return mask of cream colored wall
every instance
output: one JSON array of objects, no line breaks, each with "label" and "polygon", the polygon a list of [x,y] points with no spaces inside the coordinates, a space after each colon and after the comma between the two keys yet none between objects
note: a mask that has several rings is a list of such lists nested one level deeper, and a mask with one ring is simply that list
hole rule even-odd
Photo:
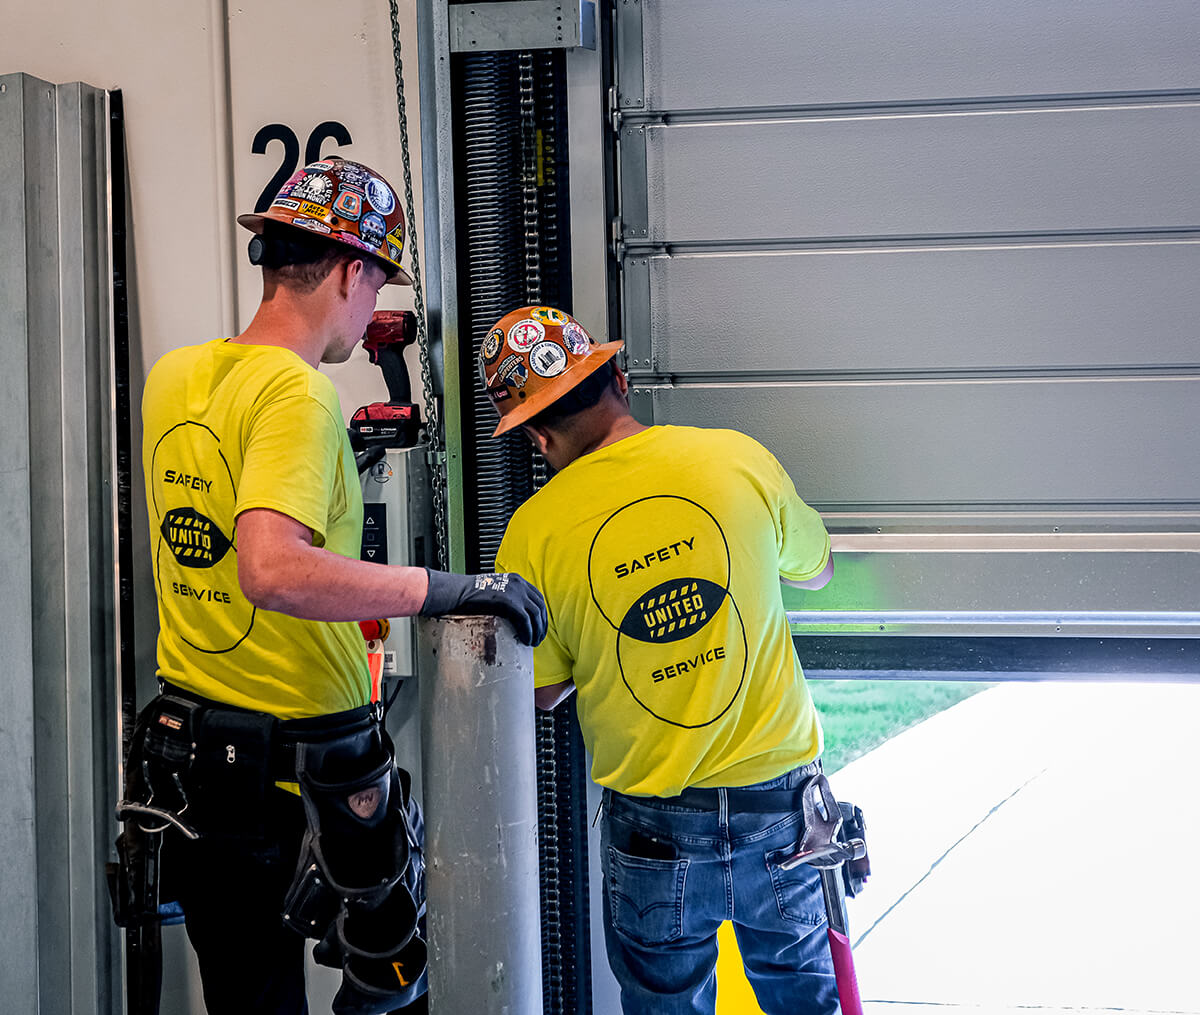
[{"label": "cream colored wall", "polygon": [[[124,93],[128,170],[131,354],[137,393],[146,369],[169,349],[238,331],[250,320],[260,296],[259,272],[246,260],[247,233],[234,225],[235,214],[249,210],[280,164],[283,146],[275,142],[260,156],[251,152],[254,135],[267,123],[285,124],[297,134],[302,154],[312,128],[329,119],[346,125],[354,143],[341,149],[328,140],[320,154],[338,153],[369,163],[403,193],[403,180],[388,7],[384,1],[253,0],[240,6],[178,0],[108,0],[104,3],[43,0],[37,3],[6,4],[0,38],[0,73],[24,72],[54,83],[79,81]],[[197,972],[181,926],[165,928],[163,1015],[203,1012]],[[348,363],[329,368],[347,417],[359,405],[387,398],[382,376],[359,348]],[[413,171],[420,169],[415,0],[399,0]],[[148,696],[154,670],[154,607],[148,572],[136,581],[135,627],[140,691]],[[334,972],[310,964],[310,998],[316,1011],[326,1010],[338,983]],[[148,563],[148,539],[139,478],[134,487],[135,552]],[[411,289],[388,286],[379,300],[383,310],[412,307]],[[410,372],[417,387],[415,350],[409,350]],[[416,179],[414,205],[420,215],[420,179]],[[135,420],[135,462],[141,434]]]},{"label": "cream colored wall", "polygon": [[[320,154],[337,153],[369,163],[402,191],[403,183],[388,5],[380,0],[341,0],[336,4],[302,0],[255,0],[245,3],[119,0],[102,3],[44,0],[6,13],[0,40],[0,73],[25,72],[55,83],[79,81],[124,92],[128,160],[133,350],[141,373],[169,349],[240,330],[251,318],[260,296],[259,272],[245,260],[247,233],[234,225],[235,214],[249,210],[282,161],[282,144],[272,143],[264,155],[251,154],[254,136],[265,124],[284,124],[297,134],[302,154],[312,128],[327,120],[346,126],[353,143],[340,148],[327,139]],[[347,416],[360,404],[386,398],[382,377],[359,349],[350,362],[330,369]],[[399,0],[414,175],[420,168],[414,0]],[[412,307],[411,289],[387,286],[379,305],[386,310]],[[415,206],[420,216],[420,180],[415,178]]]}]

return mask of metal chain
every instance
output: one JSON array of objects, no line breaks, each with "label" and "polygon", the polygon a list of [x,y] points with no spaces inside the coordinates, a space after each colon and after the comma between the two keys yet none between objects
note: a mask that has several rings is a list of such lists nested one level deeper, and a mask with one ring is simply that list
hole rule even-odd
[{"label": "metal chain", "polygon": [[539,304],[542,298],[540,255],[537,132],[535,114],[534,68],[532,52],[520,52],[519,57],[519,81],[522,159],[522,193],[526,280],[526,295],[530,304]]},{"label": "metal chain", "polygon": [[410,256],[421,380],[426,402],[426,427],[433,492],[433,503],[437,567],[445,571],[449,566],[445,438],[440,406],[433,387],[429,342],[419,263],[411,163],[406,111],[398,4],[397,0],[389,0],[394,65],[403,169]]},{"label": "metal chain", "polygon": [[[522,194],[526,301],[530,304],[542,303],[538,154],[538,145],[535,98],[534,59],[532,52],[521,52],[518,57],[522,162]],[[548,481],[547,463],[543,457],[534,450],[531,465],[534,492],[538,490]]]}]

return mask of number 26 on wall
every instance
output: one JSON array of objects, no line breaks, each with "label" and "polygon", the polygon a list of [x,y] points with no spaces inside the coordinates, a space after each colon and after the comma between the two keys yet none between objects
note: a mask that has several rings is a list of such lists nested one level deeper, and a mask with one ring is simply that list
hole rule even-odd
[{"label": "number 26 on wall", "polygon": [[[268,209],[272,200],[285,181],[300,167],[300,142],[294,130],[284,124],[272,123],[261,127],[254,137],[251,150],[254,155],[266,154],[268,145],[274,141],[281,142],[284,147],[283,157],[279,167],[258,198],[254,209],[255,213],[262,213]],[[320,149],[325,140],[333,139],[339,147],[352,144],[351,136],[345,125],[336,121],[325,121],[314,128],[308,137],[304,154],[304,165],[320,160],[321,156]]]}]

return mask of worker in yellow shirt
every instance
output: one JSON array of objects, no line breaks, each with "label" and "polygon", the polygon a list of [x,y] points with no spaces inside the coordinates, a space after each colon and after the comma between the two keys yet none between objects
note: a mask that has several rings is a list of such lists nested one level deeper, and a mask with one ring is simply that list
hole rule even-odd
[{"label": "worker in yellow shirt", "polygon": [[612,360],[622,343],[596,344],[577,320],[551,307],[523,307],[503,317],[482,343],[479,366],[487,393],[500,416],[497,435],[520,426],[557,474],[512,517],[497,557],[497,569],[519,573],[544,592],[550,619],[547,638],[535,649],[535,698],[540,708],[551,708],[573,692],[595,782],[604,787],[602,838],[605,940],[626,1013],[713,1013],[718,927],[732,920],[750,983],[766,1015],[829,1015],[839,1010],[819,875],[807,865],[784,871],[775,861],[790,856],[802,832],[799,790],[821,768],[822,730],[793,647],[779,583],[819,590],[833,577],[829,538],[818,514],[803,502],[777,460],[755,440],[733,430],[641,425],[629,412],[627,379]]},{"label": "worker in yellow shirt", "polygon": [[164,847],[164,898],[179,899],[198,960],[208,1012],[305,1013],[304,936],[322,939],[317,959],[344,969],[335,1012],[382,1012],[423,1003],[425,950],[416,925],[423,902],[419,816],[380,720],[359,620],[467,611],[495,613],[510,619],[523,642],[539,642],[547,622],[540,594],[516,575],[459,575],[418,567],[387,566],[359,560],[364,515],[358,474],[334,386],[317,366],[345,361],[364,336],[383,285],[412,283],[400,266],[405,224],[396,193],[380,174],[361,163],[333,158],[309,164],[289,179],[264,212],[238,218],[251,233],[249,257],[263,272],[263,298],[254,318],[242,334],[173,350],[150,370],[143,398],[143,459],[160,625],[157,654],[161,693],[141,714],[128,769],[126,836],[170,836]]}]

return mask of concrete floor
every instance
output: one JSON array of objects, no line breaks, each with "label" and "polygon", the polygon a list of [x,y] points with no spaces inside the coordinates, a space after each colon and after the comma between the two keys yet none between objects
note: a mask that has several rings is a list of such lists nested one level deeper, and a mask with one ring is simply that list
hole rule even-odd
[{"label": "concrete floor", "polygon": [[1200,1013],[1200,987],[1195,970],[1200,877],[1194,854],[1200,841],[1200,770],[1194,737],[1200,706],[1200,685],[1007,684],[982,692],[895,738],[830,778],[835,795],[864,807],[875,874],[863,894],[850,902],[850,925],[864,1007],[872,1015],[1028,1012]]},{"label": "concrete floor", "polygon": [[[864,807],[874,871],[864,893],[848,905],[863,1004],[868,1015],[1091,1015],[1095,1013],[1200,1013],[1200,977],[1196,975],[1200,871],[1194,855],[1200,844],[1200,764],[1193,732],[1200,718],[1200,685],[1005,684],[980,693],[900,735],[830,777],[835,795]],[[163,1014],[203,1011],[193,965],[179,926],[166,931],[167,971]],[[721,972],[721,1015],[750,1015],[755,1009],[748,985]],[[313,1013],[325,1011],[338,982],[333,972],[315,967],[309,990]],[[595,1015],[613,1015],[616,1006],[606,1000]],[[596,968],[596,980],[612,979],[606,968]]]}]

